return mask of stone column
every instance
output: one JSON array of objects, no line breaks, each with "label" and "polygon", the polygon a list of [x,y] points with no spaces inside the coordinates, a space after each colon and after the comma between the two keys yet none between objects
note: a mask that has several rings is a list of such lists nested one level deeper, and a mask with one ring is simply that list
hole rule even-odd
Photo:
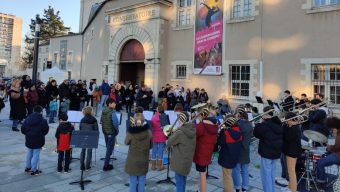
[{"label": "stone column", "polygon": [[120,64],[112,61],[110,61],[108,67],[108,83],[111,84],[115,82],[113,81],[118,81],[118,66]]},{"label": "stone column", "polygon": [[160,63],[157,61],[145,61],[145,84],[152,89],[155,94],[156,96],[159,90],[159,75]]}]

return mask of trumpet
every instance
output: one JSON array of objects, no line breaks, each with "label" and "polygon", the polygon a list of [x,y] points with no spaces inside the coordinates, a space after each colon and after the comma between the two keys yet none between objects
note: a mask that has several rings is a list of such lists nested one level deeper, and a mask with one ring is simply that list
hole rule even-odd
[{"label": "trumpet", "polygon": [[302,124],[308,121],[308,117],[305,115],[297,115],[297,116],[287,119],[282,120],[282,123],[287,123],[289,121],[293,121],[293,125],[297,125]]},{"label": "trumpet", "polygon": [[266,115],[272,112],[274,113],[275,111],[275,109],[270,109],[270,110],[259,115],[258,115],[248,121],[251,122],[256,121],[260,119],[261,117],[262,119],[262,116]]}]

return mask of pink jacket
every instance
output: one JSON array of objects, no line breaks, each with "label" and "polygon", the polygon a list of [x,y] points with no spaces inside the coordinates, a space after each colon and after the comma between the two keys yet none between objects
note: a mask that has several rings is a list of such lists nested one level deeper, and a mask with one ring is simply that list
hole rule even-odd
[{"label": "pink jacket", "polygon": [[163,143],[166,142],[167,139],[163,132],[162,128],[161,127],[159,116],[159,113],[156,112],[152,118],[151,122],[152,126],[152,131],[153,139],[152,137],[153,142],[159,142]]}]

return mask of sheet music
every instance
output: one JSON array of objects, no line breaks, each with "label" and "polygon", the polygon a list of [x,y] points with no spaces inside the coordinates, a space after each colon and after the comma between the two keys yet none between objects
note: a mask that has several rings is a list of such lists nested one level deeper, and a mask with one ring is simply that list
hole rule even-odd
[{"label": "sheet music", "polygon": [[175,120],[176,122],[177,117],[177,113],[173,111],[165,111],[165,115],[166,113],[169,117],[170,123],[171,125],[174,124]]},{"label": "sheet music", "polygon": [[68,118],[68,122],[75,123],[80,123],[81,120],[84,116],[82,112],[80,111],[69,111],[67,112]]},{"label": "sheet music", "polygon": [[152,111],[143,111],[143,113],[145,120],[151,121],[154,114],[154,112]]},{"label": "sheet music", "polygon": [[119,122],[119,125],[121,125],[122,119],[122,114],[120,113],[116,113],[117,118]]}]

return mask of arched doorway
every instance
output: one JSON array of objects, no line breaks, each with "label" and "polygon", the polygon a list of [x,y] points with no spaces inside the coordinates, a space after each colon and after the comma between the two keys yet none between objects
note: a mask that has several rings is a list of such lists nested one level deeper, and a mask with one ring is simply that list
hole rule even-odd
[{"label": "arched doorway", "polygon": [[131,83],[134,85],[144,85],[145,73],[145,66],[144,62],[145,58],[145,54],[143,46],[140,42],[134,39],[133,39],[126,42],[121,51],[120,57],[119,72],[119,81],[123,81],[126,85],[126,83]]}]

